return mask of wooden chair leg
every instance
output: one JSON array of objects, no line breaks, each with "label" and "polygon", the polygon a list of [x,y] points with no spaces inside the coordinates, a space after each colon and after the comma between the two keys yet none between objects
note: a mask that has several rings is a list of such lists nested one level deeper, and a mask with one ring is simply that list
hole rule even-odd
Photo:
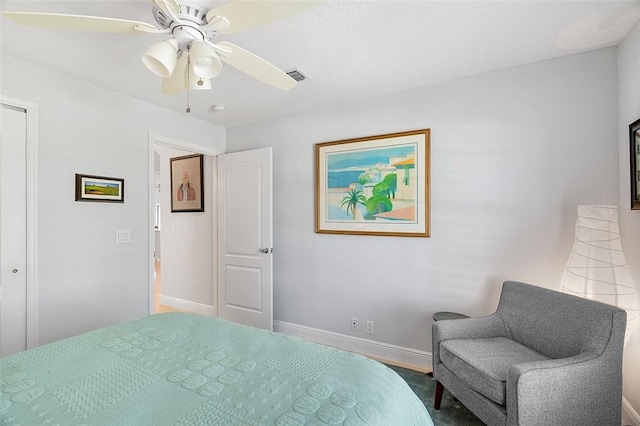
[{"label": "wooden chair leg", "polygon": [[436,386],[434,402],[434,408],[435,410],[439,410],[440,408],[442,396],[444,388],[444,386],[438,381],[436,381]]}]

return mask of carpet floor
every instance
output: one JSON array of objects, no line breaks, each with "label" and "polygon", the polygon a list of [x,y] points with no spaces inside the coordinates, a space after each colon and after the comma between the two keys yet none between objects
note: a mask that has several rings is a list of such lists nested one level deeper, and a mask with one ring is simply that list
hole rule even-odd
[{"label": "carpet floor", "polygon": [[424,404],[428,411],[433,421],[435,426],[485,426],[480,420],[459,402],[455,400],[451,394],[445,389],[442,399],[440,411],[433,410],[433,404],[435,392],[435,381],[424,373],[399,367],[388,365],[388,367],[394,370],[403,378]]}]

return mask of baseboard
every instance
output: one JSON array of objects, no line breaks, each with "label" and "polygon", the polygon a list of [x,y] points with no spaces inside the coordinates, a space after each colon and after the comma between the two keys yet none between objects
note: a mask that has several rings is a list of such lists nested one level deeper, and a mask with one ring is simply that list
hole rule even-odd
[{"label": "baseboard", "polygon": [[432,363],[432,354],[428,352],[365,339],[294,324],[280,321],[274,321],[274,331],[302,338],[306,340],[349,351],[354,352],[389,363],[421,371],[430,371]]},{"label": "baseboard", "polygon": [[216,316],[217,314],[215,307],[208,305],[199,303],[164,295],[160,295],[159,300],[161,305],[165,305],[174,308],[191,312],[209,316]]},{"label": "baseboard", "polygon": [[631,405],[626,398],[623,397],[622,405],[623,409],[623,424],[627,425],[640,426],[640,416],[636,410]]}]

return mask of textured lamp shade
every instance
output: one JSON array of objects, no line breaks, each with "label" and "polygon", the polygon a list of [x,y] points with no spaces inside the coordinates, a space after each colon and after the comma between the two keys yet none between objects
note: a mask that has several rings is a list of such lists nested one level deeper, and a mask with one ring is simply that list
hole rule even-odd
[{"label": "textured lamp shade", "polygon": [[635,285],[626,261],[621,242],[618,220],[618,209],[616,205],[586,205],[578,207],[578,218],[576,224],[574,244],[563,274],[561,282],[561,291],[567,293],[617,306],[627,311],[627,328],[625,338],[625,345],[638,324],[638,296]]}]

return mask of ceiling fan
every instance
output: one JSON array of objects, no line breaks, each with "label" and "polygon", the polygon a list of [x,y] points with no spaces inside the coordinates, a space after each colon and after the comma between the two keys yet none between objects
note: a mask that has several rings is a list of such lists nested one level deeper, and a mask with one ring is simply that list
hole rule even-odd
[{"label": "ceiling fan", "polygon": [[165,39],[152,44],[142,56],[142,60],[148,69],[162,78],[162,94],[178,94],[186,90],[211,89],[211,80],[220,73],[224,62],[259,80],[282,90],[290,90],[297,82],[286,73],[264,59],[230,42],[213,43],[212,39],[219,33],[229,34],[242,31],[302,13],[324,4],[328,0],[233,0],[212,9],[191,0],[151,0],[153,5],[153,15],[160,28],[144,22],[92,16],[46,13],[18,12],[2,12],[5,17],[19,24],[30,26],[70,30],[96,32],[170,35]]}]

